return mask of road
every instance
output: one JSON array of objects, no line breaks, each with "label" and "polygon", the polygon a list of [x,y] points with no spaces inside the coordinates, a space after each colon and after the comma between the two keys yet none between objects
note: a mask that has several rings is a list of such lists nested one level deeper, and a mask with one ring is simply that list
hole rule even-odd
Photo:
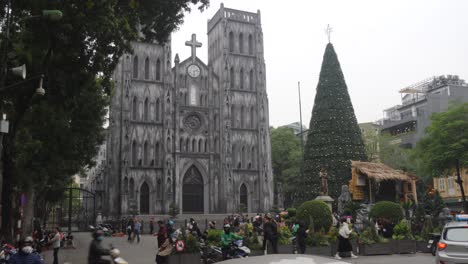
[{"label": "road", "polygon": [[[156,245],[156,237],[148,235],[143,235],[140,243],[128,243],[125,237],[121,238],[113,237],[106,237],[103,243],[108,246],[111,244],[121,250],[121,256],[129,262],[129,264],[148,264],[155,263]],[[428,254],[408,254],[404,255],[370,256],[361,256],[357,259],[343,259],[342,261],[347,263],[366,264],[397,264],[401,263],[422,264],[429,264],[434,263],[434,259],[432,255]],[[74,233],[76,249],[61,249],[59,252],[59,264],[87,264],[88,247],[92,238],[90,233]],[[46,263],[52,263],[52,250],[44,251],[44,255]],[[248,261],[242,262],[246,264],[251,263],[255,263],[253,256]],[[277,258],[280,256],[275,256],[272,258]]]}]

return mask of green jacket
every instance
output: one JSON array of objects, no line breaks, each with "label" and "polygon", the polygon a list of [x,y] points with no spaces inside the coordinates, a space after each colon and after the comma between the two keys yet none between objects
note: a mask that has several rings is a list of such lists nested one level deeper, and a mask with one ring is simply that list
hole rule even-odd
[{"label": "green jacket", "polygon": [[224,233],[221,236],[221,246],[222,248],[226,248],[235,240],[241,240],[244,238],[242,237],[237,235],[231,232],[231,233],[228,234]]},{"label": "green jacket", "polygon": [[299,224],[294,224],[292,228],[292,235],[295,236],[297,235],[297,232],[299,228]]}]

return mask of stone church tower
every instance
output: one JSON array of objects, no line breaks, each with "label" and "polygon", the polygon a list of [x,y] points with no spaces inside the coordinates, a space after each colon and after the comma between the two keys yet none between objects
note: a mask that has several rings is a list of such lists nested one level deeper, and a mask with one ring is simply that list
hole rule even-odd
[{"label": "stone church tower", "polygon": [[108,167],[105,179],[107,208],[105,215],[125,215],[137,212],[144,215],[167,214],[171,203],[177,203],[182,213],[233,213],[243,207],[250,212],[265,212],[273,206],[273,183],[271,163],[271,152],[263,48],[263,39],[259,12],[253,13],[226,8],[222,6],[208,23],[208,65],[196,56],[196,49],[202,46],[193,34],[191,40],[185,43],[192,48],[192,56],[182,61],[176,54],[173,68],[170,61],[171,55],[170,41],[162,45],[150,43],[133,43],[134,54],[127,54],[122,57],[114,75],[116,86],[111,102],[108,144]]}]

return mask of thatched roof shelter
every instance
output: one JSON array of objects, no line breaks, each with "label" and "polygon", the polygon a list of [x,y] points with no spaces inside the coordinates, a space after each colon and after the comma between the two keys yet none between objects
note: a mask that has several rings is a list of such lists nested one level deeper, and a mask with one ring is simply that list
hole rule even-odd
[{"label": "thatched roof shelter", "polygon": [[393,169],[390,167],[382,163],[377,163],[357,161],[352,161],[352,168],[355,169],[359,173],[365,175],[369,178],[374,180],[378,182],[386,180],[394,180],[411,182],[412,178],[407,174],[402,171]]}]

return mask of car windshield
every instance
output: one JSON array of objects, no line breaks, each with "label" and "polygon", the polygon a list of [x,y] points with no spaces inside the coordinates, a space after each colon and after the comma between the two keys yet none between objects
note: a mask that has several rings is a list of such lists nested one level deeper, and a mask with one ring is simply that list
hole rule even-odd
[{"label": "car windshield", "polygon": [[459,228],[451,228],[447,229],[445,237],[445,239],[449,241],[462,242],[468,242],[468,227],[461,227]]}]

